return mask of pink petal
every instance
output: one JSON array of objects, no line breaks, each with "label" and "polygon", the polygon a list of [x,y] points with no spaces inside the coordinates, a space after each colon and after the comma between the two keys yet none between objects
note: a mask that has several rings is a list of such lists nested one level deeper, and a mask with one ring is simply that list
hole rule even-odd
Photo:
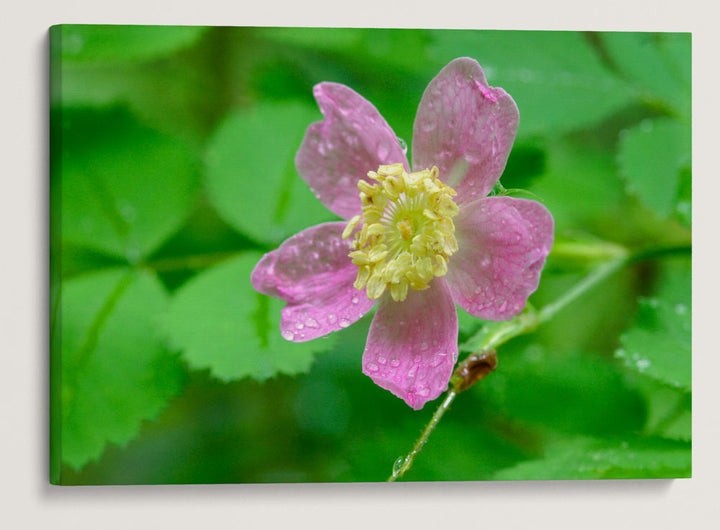
[{"label": "pink petal", "polygon": [[459,251],[450,258],[447,278],[454,300],[471,315],[488,320],[508,320],[523,310],[529,295],[537,289],[544,262],[552,246],[554,222],[550,213],[543,205],[535,201],[508,197],[488,197],[463,205],[454,220]]},{"label": "pink petal", "polygon": [[519,113],[514,101],[502,88],[493,88],[488,85],[483,71],[475,60],[468,58],[460,58],[452,61],[433,79],[426,89],[421,100],[414,124],[412,157],[414,171],[437,166],[440,171],[440,178],[456,189],[458,204],[486,196],[500,177],[505,167],[518,127]]},{"label": "pink petal", "polygon": [[395,302],[388,294],[383,297],[371,325],[362,361],[364,373],[373,379],[376,384],[404,400],[408,405],[417,410],[423,407],[426,402],[434,399],[446,389],[458,355],[458,324],[456,308],[444,279],[438,278],[433,281],[428,289],[419,292],[411,289],[405,302]]},{"label": "pink petal", "polygon": [[368,312],[375,305],[364,293],[352,287],[358,270],[348,256],[348,242],[340,237],[346,222],[331,222],[311,227],[289,238],[277,249],[265,255],[256,266],[251,275],[251,282],[254,288],[261,293],[289,302],[282,310],[281,331],[284,338],[291,341],[304,342],[347,327]]},{"label": "pink petal", "polygon": [[403,163],[407,167],[407,160],[394,132],[374,106],[350,88],[341,84],[324,82],[314,86],[314,95],[326,120],[314,123],[308,128],[295,160],[297,170],[323,204],[334,213],[346,219],[360,213],[361,209],[357,186],[358,180],[366,177],[368,171],[376,171],[381,164]]}]

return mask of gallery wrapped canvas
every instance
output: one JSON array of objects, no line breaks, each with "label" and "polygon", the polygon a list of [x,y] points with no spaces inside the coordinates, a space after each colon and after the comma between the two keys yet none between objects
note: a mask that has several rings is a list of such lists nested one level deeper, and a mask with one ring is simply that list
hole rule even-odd
[{"label": "gallery wrapped canvas", "polygon": [[691,34],[405,29],[59,25],[50,29],[51,221],[51,483],[64,485],[123,484],[518,480],[690,477],[691,473]]}]

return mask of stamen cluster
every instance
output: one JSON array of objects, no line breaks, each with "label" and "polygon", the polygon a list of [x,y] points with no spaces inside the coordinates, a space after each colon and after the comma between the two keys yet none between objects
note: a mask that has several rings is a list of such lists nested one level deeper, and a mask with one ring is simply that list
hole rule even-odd
[{"label": "stamen cluster", "polygon": [[458,207],[452,199],[456,191],[439,180],[437,167],[411,173],[406,172],[402,164],[381,165],[376,172],[371,170],[367,175],[375,184],[362,179],[358,183],[362,205],[362,214],[351,218],[342,235],[345,240],[355,233],[350,256],[358,271],[354,286],[357,290],[366,287],[366,293],[369,299],[378,299],[388,289],[394,301],[405,301],[409,287],[418,290],[427,289],[432,278],[443,276],[447,273],[449,257],[457,251],[457,242],[454,235],[455,229],[452,219],[458,212]]}]

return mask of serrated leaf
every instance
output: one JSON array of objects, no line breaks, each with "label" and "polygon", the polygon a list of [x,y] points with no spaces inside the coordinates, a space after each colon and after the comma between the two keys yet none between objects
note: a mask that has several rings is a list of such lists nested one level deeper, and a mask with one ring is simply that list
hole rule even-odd
[{"label": "serrated leaf", "polygon": [[318,113],[308,106],[300,103],[259,103],[247,109],[231,114],[223,123],[211,139],[206,155],[207,183],[210,199],[220,215],[235,228],[261,242],[275,244],[307,227],[336,218],[317,199],[294,169],[294,157],[308,126],[319,119]]},{"label": "serrated leaf", "polygon": [[599,56],[581,33],[573,32],[535,31],[436,31],[430,54],[444,63],[461,56],[469,56],[477,59],[485,71],[491,85],[503,87],[515,100],[520,111],[519,135],[551,134],[556,135],[596,123],[620,109],[633,99],[626,85],[614,76],[601,62]]},{"label": "serrated leaf", "polygon": [[628,191],[636,195],[659,216],[663,218],[669,216],[676,206],[678,199],[688,202],[686,187],[679,198],[681,173],[690,168],[691,160],[690,127],[671,119],[646,120],[621,134],[618,156],[618,162],[622,176],[625,178]]},{"label": "serrated leaf", "polygon": [[617,442],[579,438],[564,441],[549,448],[542,459],[524,462],[513,467],[501,471],[494,476],[495,480],[558,480],[620,478],[676,478],[689,477],[691,473],[691,454],[690,445],[657,439],[645,439]]},{"label": "serrated leaf", "polygon": [[59,162],[54,168],[53,178],[60,178],[62,203],[62,237],[64,242],[88,247],[135,262],[153,251],[170,235],[181,226],[193,206],[197,189],[197,160],[182,143],[137,123],[130,113],[121,108],[107,110],[75,109],[62,111],[62,138],[57,146],[61,151],[58,155]]},{"label": "serrated leaf", "polygon": [[53,31],[61,31],[61,53],[63,60],[82,62],[107,62],[124,63],[136,61],[145,61],[164,56],[194,43],[207,28],[198,26],[162,26],[140,25],[62,25],[53,27]]},{"label": "serrated leaf", "polygon": [[691,398],[690,394],[678,389],[671,388],[651,380],[644,378],[645,384],[642,388],[645,395],[648,408],[648,416],[645,429],[645,433],[672,439],[687,441],[691,441],[692,427]]},{"label": "serrated leaf", "polygon": [[688,391],[691,389],[691,307],[681,303],[673,304],[658,298],[641,300],[635,326],[621,335],[620,340],[623,347],[616,351],[616,357],[620,359],[629,367],[668,385]]},{"label": "serrated leaf", "polygon": [[598,33],[610,60],[627,79],[643,94],[643,98],[652,103],[656,100],[666,107],[680,115],[689,117],[691,108],[691,92],[689,71],[691,64],[691,34],[669,33],[662,34],[627,32]]},{"label": "serrated leaf", "polygon": [[182,352],[184,358],[193,369],[209,369],[212,375],[224,381],[251,377],[258,380],[264,380],[279,374],[293,375],[307,371],[312,363],[315,352],[323,351],[331,347],[331,340],[324,339],[301,343],[288,342],[281,337],[279,325],[281,312],[284,302],[257,293],[250,284],[250,274],[262,255],[255,253],[247,253],[215,266],[200,274],[178,289],[163,322],[163,327],[171,343]]},{"label": "serrated leaf", "polygon": [[76,469],[99,457],[107,443],[123,445],[136,436],[142,421],[153,419],[179,390],[184,379],[184,372],[178,358],[164,349],[156,328],[156,318],[166,309],[167,295],[155,277],[147,273],[116,269],[68,280],[62,287],[61,312],[62,419],[61,448],[63,462]]}]

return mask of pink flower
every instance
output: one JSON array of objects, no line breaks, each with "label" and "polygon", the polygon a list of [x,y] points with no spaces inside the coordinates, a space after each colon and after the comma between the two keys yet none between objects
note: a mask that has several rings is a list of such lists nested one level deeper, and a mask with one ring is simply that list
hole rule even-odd
[{"label": "pink flower", "polygon": [[478,62],[461,57],[448,64],[425,89],[414,123],[411,173],[405,152],[393,131],[373,105],[345,85],[324,82],[314,86],[314,94],[325,119],[309,126],[295,159],[299,173],[326,207],[349,222],[331,222],[312,227],[293,236],[262,258],[250,277],[256,291],[285,300],[281,322],[282,337],[292,341],[307,341],[350,326],[378,303],[362,358],[363,373],[416,409],[440,395],[446,388],[458,355],[458,325],[456,303],[478,319],[508,320],[522,311],[529,295],[537,289],[542,267],[553,243],[553,217],[539,202],[503,196],[487,197],[503,171],[517,131],[519,115],[514,101],[503,89],[490,87]]}]

